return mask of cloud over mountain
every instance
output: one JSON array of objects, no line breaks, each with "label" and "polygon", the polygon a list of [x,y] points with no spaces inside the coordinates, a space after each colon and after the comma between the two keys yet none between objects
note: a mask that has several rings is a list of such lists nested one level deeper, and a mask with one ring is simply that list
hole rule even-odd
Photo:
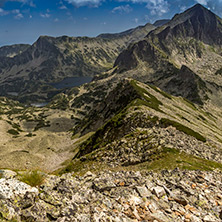
[{"label": "cloud over mountain", "polygon": [[97,7],[103,0],[66,0],[68,3],[72,4],[77,7],[86,6],[86,5],[91,6]]}]

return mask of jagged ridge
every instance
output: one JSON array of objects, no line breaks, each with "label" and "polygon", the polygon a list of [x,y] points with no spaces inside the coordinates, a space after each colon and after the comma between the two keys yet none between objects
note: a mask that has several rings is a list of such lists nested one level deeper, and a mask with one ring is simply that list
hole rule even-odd
[{"label": "jagged ridge", "polygon": [[[165,25],[150,32],[147,36],[147,38],[130,46],[119,55],[115,62],[116,72],[124,76],[124,72],[132,70],[125,75],[131,76],[141,81],[154,84],[174,95],[180,95],[194,102],[203,103],[208,99],[212,101],[216,104],[219,104],[219,98],[217,102],[211,92],[211,90],[215,91],[213,86],[214,84],[221,86],[222,82],[221,76],[215,75],[220,69],[220,64],[222,58],[219,52],[220,51],[222,35],[222,23],[220,18],[199,4],[198,4],[183,13],[175,16],[172,20]],[[195,95],[189,96],[183,88],[188,83],[188,79],[187,71],[183,68],[186,66],[192,71],[195,76],[196,80],[192,81],[191,75],[188,75],[193,87],[199,90],[194,90]],[[173,86],[173,81],[167,82],[170,78],[174,79],[175,88]],[[199,88],[201,84],[202,89]]]}]

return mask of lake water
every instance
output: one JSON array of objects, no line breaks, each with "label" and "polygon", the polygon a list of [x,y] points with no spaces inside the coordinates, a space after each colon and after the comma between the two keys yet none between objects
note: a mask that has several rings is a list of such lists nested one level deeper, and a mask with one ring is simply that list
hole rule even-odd
[{"label": "lake water", "polygon": [[8,95],[13,96],[18,96],[18,93],[16,92],[7,92]]},{"label": "lake water", "polygon": [[74,87],[79,86],[83,84],[88,83],[92,80],[92,77],[89,77],[86,76],[82,77],[70,77],[66,78],[59,82],[50,84],[52,86],[56,88],[57,89],[71,88]]},{"label": "lake water", "polygon": [[40,108],[45,106],[49,103],[47,102],[43,102],[45,103],[33,103],[30,105],[36,107]]}]

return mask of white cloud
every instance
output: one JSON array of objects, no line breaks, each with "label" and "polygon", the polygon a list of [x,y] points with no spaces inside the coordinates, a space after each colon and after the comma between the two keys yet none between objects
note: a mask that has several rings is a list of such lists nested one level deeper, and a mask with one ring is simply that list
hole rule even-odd
[{"label": "white cloud", "polygon": [[64,5],[62,5],[58,8],[62,10],[67,10],[67,7]]},{"label": "white cloud", "polygon": [[12,13],[15,14],[19,14],[20,12],[20,10],[18,9],[12,10]]},{"label": "white cloud", "polygon": [[44,13],[40,13],[40,16],[43,18],[49,18],[51,15],[47,13],[43,14]]},{"label": "white cloud", "polygon": [[169,10],[169,6],[167,1],[163,0],[150,0],[147,4],[147,6],[146,7],[151,10],[151,14],[154,15],[158,15],[160,16],[168,12]]},{"label": "white cloud", "polygon": [[23,14],[19,13],[15,15],[14,18],[19,20],[20,19],[24,18]]},{"label": "white cloud", "polygon": [[196,2],[202,4],[203,5],[207,5],[208,1],[209,0],[196,0]]},{"label": "white cloud", "polygon": [[151,12],[152,15],[158,15],[160,16],[168,12],[169,10],[169,4],[167,0],[117,0],[120,2],[131,2],[135,4],[142,3],[146,4],[146,8],[148,8]]},{"label": "white cloud", "polygon": [[0,16],[4,16],[9,14],[9,12],[4,10],[5,9],[0,8]]},{"label": "white cloud", "polygon": [[33,0],[10,0],[13,1],[21,2],[21,3],[29,5],[31,7],[36,7],[36,6],[33,2]]},{"label": "white cloud", "polygon": [[31,7],[36,7],[34,3],[33,4],[33,0],[0,0],[0,5],[4,5],[5,2],[11,2],[9,1],[14,2],[20,2],[20,3],[29,5]]},{"label": "white cloud", "polygon": [[19,20],[20,19],[24,18],[23,14],[21,13],[19,9],[15,9],[11,11],[11,14],[15,14],[14,17],[14,18]]},{"label": "white cloud", "polygon": [[19,9],[15,9],[10,11],[7,11],[1,8],[0,9],[0,16],[3,16],[11,14],[15,16],[14,17],[15,19],[19,19],[24,18],[23,14],[21,13]]},{"label": "white cloud", "polygon": [[132,11],[132,8],[128,5],[124,5],[126,6],[120,6],[113,8],[112,13],[117,13],[115,12],[122,13],[128,13]]},{"label": "white cloud", "polygon": [[187,8],[187,6],[180,6],[180,12],[184,12]]},{"label": "white cloud", "polygon": [[150,22],[151,24],[152,21],[150,17],[150,15],[145,15],[143,19],[143,21],[148,22]]},{"label": "white cloud", "polygon": [[138,23],[139,21],[138,17],[137,19],[136,17],[134,20],[135,23]]},{"label": "white cloud", "polygon": [[64,0],[66,1],[71,4],[72,4],[77,7],[85,6],[98,7],[103,0]]}]

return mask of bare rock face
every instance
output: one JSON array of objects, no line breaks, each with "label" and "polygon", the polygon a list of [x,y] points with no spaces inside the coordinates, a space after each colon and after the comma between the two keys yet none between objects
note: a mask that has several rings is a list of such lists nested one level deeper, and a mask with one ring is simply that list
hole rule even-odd
[{"label": "bare rock face", "polygon": [[1,178],[10,179],[14,178],[15,176],[16,178],[17,173],[11,170],[3,169],[4,170],[0,170],[0,174]]},{"label": "bare rock face", "polygon": [[165,191],[163,187],[157,186],[158,187],[154,187],[152,191],[158,198],[161,198],[163,195],[164,197]]},{"label": "bare rock face", "polygon": [[15,197],[17,195],[24,195],[28,192],[33,193],[38,193],[38,192],[37,188],[33,188],[30,186],[26,184],[15,179],[11,179],[1,178],[0,181],[0,193],[1,199],[7,199]]},{"label": "bare rock face", "polygon": [[[89,172],[80,177],[75,177],[70,174],[65,174],[60,177],[47,175],[44,183],[37,189],[24,184],[16,180],[7,179],[0,179],[0,185],[2,190],[7,182],[7,191],[4,195],[4,199],[0,198],[0,214],[3,220],[30,221],[79,221],[83,222],[90,221],[145,221],[185,221],[189,222],[194,221],[218,222],[221,221],[222,204],[221,179],[221,172],[181,171],[176,169],[172,171],[165,170],[159,173],[147,172],[138,172],[128,171],[116,172],[106,171],[96,174]],[[11,195],[12,191],[15,194]]]}]

